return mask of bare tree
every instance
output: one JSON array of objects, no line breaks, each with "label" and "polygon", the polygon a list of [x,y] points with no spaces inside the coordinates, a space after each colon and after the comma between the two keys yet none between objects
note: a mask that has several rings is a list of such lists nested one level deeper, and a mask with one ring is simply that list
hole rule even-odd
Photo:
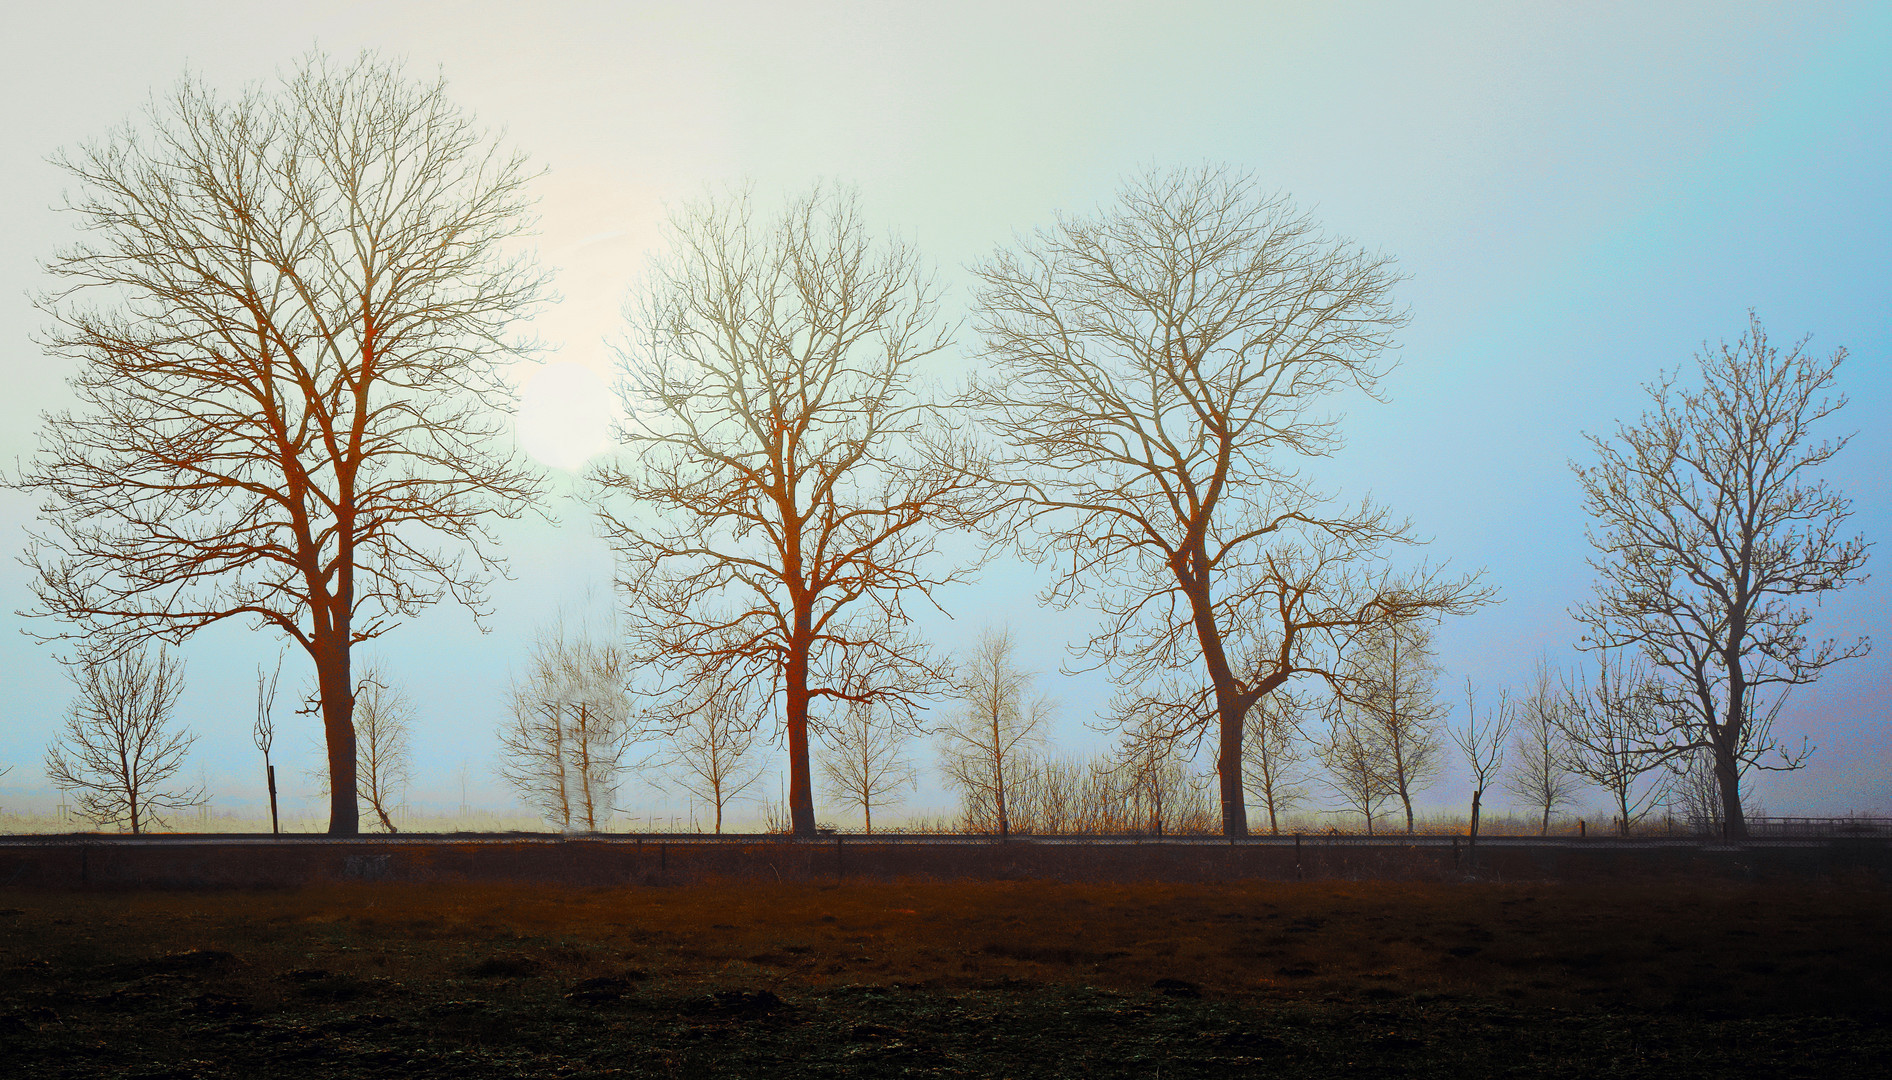
[{"label": "bare tree", "polygon": [[1471,773],[1473,790],[1470,812],[1469,843],[1475,847],[1478,834],[1483,800],[1493,781],[1502,776],[1505,764],[1505,748],[1515,723],[1516,713],[1507,691],[1500,691],[1496,708],[1487,710],[1481,722],[1472,685],[1468,677],[1466,685],[1467,717],[1464,727],[1451,729],[1451,737],[1460,750]]},{"label": "bare tree", "polygon": [[1710,749],[1700,748],[1689,753],[1670,759],[1667,763],[1669,775],[1663,787],[1664,803],[1672,814],[1678,811],[1691,831],[1702,836],[1726,836],[1726,820],[1714,755]]},{"label": "bare tree", "polygon": [[608,815],[626,767],[625,759],[636,737],[628,699],[630,666],[624,650],[566,630],[562,625],[541,633],[533,647],[526,675],[514,683],[508,694],[509,715],[500,732],[499,775],[549,822],[561,830],[597,831]]},{"label": "bare tree", "polygon": [[1804,338],[1783,354],[1771,346],[1752,311],[1747,331],[1736,343],[1698,353],[1699,388],[1682,388],[1671,371],[1646,386],[1654,406],[1634,424],[1619,424],[1614,439],[1588,436],[1598,461],[1573,467],[1585,491],[1585,508],[1599,523],[1589,532],[1599,576],[1596,599],[1577,610],[1594,648],[1637,648],[1678,692],[1677,722],[1646,750],[1657,761],[1704,751],[1712,754],[1728,836],[1747,835],[1738,785],[1746,768],[1793,769],[1804,763],[1808,749],[1788,753],[1772,738],[1772,719],[1786,690],[1812,681],[1830,664],[1867,654],[1869,642],[1810,644],[1803,633],[1811,616],[1804,602],[1862,579],[1869,546],[1863,538],[1840,536],[1852,503],[1814,475],[1848,443],[1849,437],[1815,442],[1814,429],[1845,405],[1844,395],[1830,396],[1844,348],[1823,359],[1806,354]]},{"label": "bare tree", "polygon": [[391,834],[399,831],[391,817],[411,779],[411,748],[412,704],[405,692],[387,682],[374,664],[364,664],[352,709],[356,735],[358,796],[376,816],[384,830]]},{"label": "bare tree", "polygon": [[162,814],[201,803],[203,788],[177,788],[172,785],[196,736],[170,727],[171,715],[183,687],[183,663],[161,648],[154,659],[143,650],[122,651],[110,656],[86,656],[75,666],[80,695],[66,712],[60,738],[47,747],[44,767],[51,782],[73,799],[77,814],[97,824],[121,824],[138,834],[153,826],[163,827]]},{"label": "bare tree", "polygon": [[1407,527],[1372,505],[1339,508],[1312,486],[1301,465],[1340,447],[1339,421],[1322,404],[1341,390],[1376,391],[1393,334],[1406,320],[1391,299],[1397,276],[1390,261],[1327,238],[1283,197],[1263,195],[1247,175],[1213,166],[1181,171],[1152,170],[1127,181],[1113,206],[1093,217],[1067,217],[980,266],[979,325],[994,372],[966,397],[1006,447],[981,468],[986,480],[1007,486],[1013,513],[990,519],[995,534],[1015,539],[1024,555],[1062,569],[1047,598],[1063,605],[1093,595],[1107,617],[1087,650],[1126,686],[1183,685],[1202,690],[1183,702],[1153,699],[1137,712],[1163,711],[1174,735],[1216,735],[1223,829],[1231,837],[1247,833],[1242,747],[1245,717],[1255,702],[1297,674],[1333,675],[1343,639],[1367,626],[1475,606],[1484,596],[1472,580],[1449,580],[1433,569],[1397,579],[1384,561],[1388,546],[1413,543]]},{"label": "bare tree", "polygon": [[725,808],[759,780],[765,764],[755,755],[759,718],[756,710],[740,691],[731,691],[709,697],[697,707],[682,714],[670,733],[672,749],[668,764],[679,774],[681,784],[692,797],[714,806],[715,832],[721,833]]},{"label": "bare tree", "polygon": [[[870,239],[853,196],[817,190],[793,201],[771,222],[756,221],[747,192],[692,204],[672,217],[670,257],[656,265],[629,316],[633,332],[621,356],[626,461],[593,474],[607,501],[599,516],[618,553],[632,646],[640,662],[672,676],[660,699],[679,706],[739,690],[778,691],[789,756],[789,806],[797,836],[815,830],[808,738],[812,703],[861,701],[909,714],[916,699],[945,688],[945,674],[923,644],[906,632],[905,603],[959,577],[959,571],[930,569],[938,529],[967,519],[972,485],[957,451],[925,437],[939,413],[912,388],[913,364],[947,346],[934,285],[904,245]],[[636,509],[622,515],[607,508],[612,497],[627,497]]]},{"label": "bare tree", "polygon": [[259,663],[257,671],[257,707],[253,730],[253,741],[264,757],[266,783],[270,806],[272,833],[279,833],[278,792],[274,766],[270,759],[275,733],[275,723],[273,711],[281,668],[280,655],[275,669],[266,676],[263,668]]},{"label": "bare tree", "polygon": [[915,785],[918,777],[907,753],[910,734],[867,702],[849,702],[840,721],[827,725],[823,734],[824,750],[819,759],[822,776],[835,797],[862,811],[865,832],[872,833],[871,808],[897,801],[896,794]]},{"label": "bare tree", "polygon": [[58,634],[116,652],[154,636],[173,643],[226,619],[248,619],[294,640],[314,661],[331,778],[331,834],[359,831],[351,649],[446,597],[482,613],[486,573],[495,567],[488,521],[521,513],[537,495],[541,480],[503,441],[511,396],[501,366],[516,354],[508,329],[543,293],[543,277],[505,247],[528,226],[525,159],[500,150],[446,98],[443,82],[415,83],[369,53],[343,64],[316,54],[300,61],[275,92],[255,88],[229,100],[190,80],[151,106],[144,121],[55,160],[80,186],[68,205],[87,237],[46,264],[61,286],[40,301],[55,323],[43,347],[80,364],[71,382],[82,407],[48,416],[38,457],[16,484],[42,493],[45,527],[30,540],[37,613],[72,621]]},{"label": "bare tree", "polygon": [[1013,827],[1007,802],[1032,750],[1041,744],[1056,705],[1033,689],[1035,675],[1021,666],[1014,655],[1015,638],[1009,629],[986,628],[961,664],[960,709],[939,730],[940,767],[949,786],[958,790],[966,802],[968,827],[992,830],[1004,839]]},{"label": "bare tree", "polygon": [[1404,808],[1407,833],[1415,831],[1412,795],[1435,779],[1440,771],[1443,745],[1440,728],[1447,711],[1434,695],[1439,670],[1433,656],[1430,628],[1415,619],[1371,627],[1357,639],[1347,661],[1343,685],[1357,708],[1358,719],[1374,728],[1374,742],[1383,749],[1385,780]]},{"label": "bare tree", "polygon": [[1379,806],[1397,793],[1390,775],[1390,756],[1380,727],[1357,703],[1345,698],[1336,698],[1327,711],[1329,726],[1328,734],[1317,746],[1317,755],[1326,772],[1324,780],[1349,811],[1361,813],[1365,821],[1367,834],[1372,835]]},{"label": "bare tree", "polygon": [[[1063,756],[1054,758],[1029,757],[1014,764],[1007,803],[1008,822],[1014,829],[1039,834],[1065,834],[1097,830],[1090,827],[1095,821],[1084,801],[1093,761]],[[968,821],[991,817],[984,809],[968,805],[963,816]]]},{"label": "bare tree", "polygon": [[[1583,676],[1577,686],[1567,688],[1567,703],[1559,725],[1569,750],[1568,763],[1572,773],[1609,793],[1616,812],[1619,834],[1628,837],[1633,823],[1663,801],[1662,764],[1647,748],[1660,743],[1664,733],[1674,727],[1675,696],[1651,680],[1635,659],[1605,650],[1597,653],[1597,679],[1593,685]],[[1646,782],[1643,777],[1657,772],[1658,782]]]},{"label": "bare tree", "polygon": [[1570,801],[1578,786],[1569,766],[1570,748],[1562,730],[1567,703],[1547,662],[1539,659],[1529,693],[1518,703],[1510,751],[1511,766],[1504,779],[1505,788],[1540,813],[1540,835],[1547,835],[1551,815]]},{"label": "bare tree", "polygon": [[1135,830],[1156,836],[1213,832],[1214,816],[1208,794],[1209,778],[1192,770],[1180,750],[1180,744],[1158,725],[1142,725],[1125,728],[1112,764],[1122,805],[1121,818]]},{"label": "bare tree", "polygon": [[1267,811],[1270,835],[1279,835],[1280,816],[1308,799],[1306,736],[1302,728],[1302,719],[1310,710],[1307,702],[1285,690],[1279,689],[1255,702],[1245,719],[1248,729],[1244,734],[1243,751],[1246,759],[1244,773],[1247,792]]}]

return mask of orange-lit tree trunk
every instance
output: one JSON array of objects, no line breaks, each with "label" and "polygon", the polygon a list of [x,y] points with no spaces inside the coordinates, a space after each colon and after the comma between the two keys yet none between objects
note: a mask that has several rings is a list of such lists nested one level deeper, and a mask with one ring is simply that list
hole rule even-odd
[{"label": "orange-lit tree trunk", "polygon": [[789,753],[789,805],[792,831],[798,836],[812,836],[816,833],[809,742],[809,708],[811,699],[808,681],[809,614],[798,608],[794,618],[795,624],[790,636],[790,646],[783,677],[785,726]]}]

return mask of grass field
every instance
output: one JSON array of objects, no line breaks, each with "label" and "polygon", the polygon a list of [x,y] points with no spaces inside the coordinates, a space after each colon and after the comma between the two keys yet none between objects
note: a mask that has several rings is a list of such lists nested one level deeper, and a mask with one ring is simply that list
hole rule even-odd
[{"label": "grass field", "polygon": [[1878,884],[1529,886],[1332,883],[1220,885],[839,884],[577,890],[539,887],[352,886],[281,892],[0,892],[0,1074],[25,1077],[832,1076],[1100,1077],[1351,1076],[1892,1076],[1892,936],[1886,930],[1892,892]]}]

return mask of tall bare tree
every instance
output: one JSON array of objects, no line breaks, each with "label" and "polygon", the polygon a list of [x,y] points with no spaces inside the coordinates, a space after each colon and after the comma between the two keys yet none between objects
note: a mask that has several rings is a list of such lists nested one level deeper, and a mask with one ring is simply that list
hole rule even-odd
[{"label": "tall bare tree", "polygon": [[1451,737],[1461,752],[1471,775],[1473,791],[1470,809],[1469,842],[1475,847],[1479,829],[1483,800],[1492,783],[1504,775],[1506,745],[1517,717],[1507,691],[1500,690],[1496,707],[1488,709],[1481,721],[1472,682],[1466,682],[1467,716],[1464,726],[1451,729]]},{"label": "tall bare tree", "polygon": [[203,788],[172,785],[196,737],[169,724],[183,685],[183,662],[160,648],[155,658],[140,649],[107,656],[87,655],[75,666],[80,695],[65,714],[61,736],[46,749],[45,770],[54,786],[69,794],[79,815],[97,824],[122,824],[136,834],[164,824],[161,814],[200,804]]},{"label": "tall bare tree", "polygon": [[597,831],[609,813],[626,768],[626,758],[637,735],[629,703],[630,666],[625,652],[617,646],[599,643],[561,625],[541,633],[533,646],[525,676],[515,681],[508,694],[508,717],[500,729],[499,775],[550,823],[561,830]]},{"label": "tall bare tree", "polygon": [[1267,813],[1270,835],[1279,835],[1280,816],[1306,800],[1309,794],[1305,767],[1307,760],[1306,735],[1302,728],[1302,719],[1309,711],[1309,703],[1285,690],[1277,690],[1256,702],[1247,715],[1243,746],[1245,761],[1244,778],[1247,791]]},{"label": "tall bare tree", "polygon": [[54,323],[43,347],[80,365],[71,382],[81,407],[47,416],[39,454],[17,483],[42,494],[45,528],[34,534],[27,558],[36,569],[34,613],[73,621],[65,635],[118,651],[154,636],[174,643],[226,619],[246,619],[293,639],[314,661],[331,782],[330,833],[359,831],[351,649],[446,597],[482,612],[486,572],[494,568],[489,520],[517,515],[537,496],[539,478],[503,440],[511,397],[501,366],[516,355],[509,328],[543,293],[543,277],[506,246],[529,225],[525,159],[501,150],[447,99],[442,81],[416,83],[369,53],[343,64],[317,54],[300,61],[276,90],[251,89],[230,100],[191,80],[152,105],[143,121],[55,159],[79,186],[67,205],[87,237],[46,264],[61,286],[41,301]]},{"label": "tall bare tree", "polygon": [[1374,728],[1375,742],[1383,749],[1385,778],[1392,794],[1402,802],[1408,834],[1414,832],[1413,794],[1435,780],[1441,768],[1441,724],[1448,710],[1434,696],[1439,669],[1433,657],[1430,627],[1416,620],[1376,625],[1358,638],[1348,657],[1344,686],[1356,707],[1358,719]]},{"label": "tall bare tree", "polygon": [[[1648,752],[1674,725],[1675,696],[1653,681],[1636,658],[1605,650],[1597,652],[1596,682],[1583,675],[1576,686],[1566,688],[1567,702],[1559,726],[1569,750],[1568,763],[1573,773],[1610,794],[1620,834],[1627,837],[1634,823],[1664,799],[1664,770],[1658,757]],[[1655,772],[1655,782],[1644,778]]]},{"label": "tall bare tree", "polygon": [[697,707],[679,714],[668,731],[672,749],[667,762],[688,794],[714,808],[714,832],[721,834],[726,807],[760,780],[765,764],[757,753],[759,714],[750,697],[738,689],[713,695]]},{"label": "tall bare tree", "polygon": [[1015,655],[1015,637],[1009,629],[986,628],[960,665],[960,707],[939,730],[940,767],[949,786],[958,790],[966,802],[969,828],[989,828],[1003,839],[1011,833],[1010,800],[1015,786],[1026,769],[1031,751],[1041,744],[1055,708],[1054,702],[1034,690],[1035,675],[1021,665]]},{"label": "tall bare tree", "polygon": [[914,786],[918,776],[906,751],[912,735],[866,702],[848,702],[842,718],[826,727],[818,764],[835,801],[843,800],[863,813],[864,832],[872,833],[872,807],[898,803],[897,794]]},{"label": "tall bare tree", "polygon": [[1340,447],[1339,421],[1324,405],[1343,389],[1374,393],[1385,370],[1382,360],[1405,317],[1391,297],[1398,276],[1389,260],[1326,237],[1283,197],[1265,195],[1252,178],[1227,167],[1150,171],[1126,181],[1114,205],[1093,216],[1067,217],[980,265],[979,326],[994,371],[967,395],[1003,445],[983,474],[1012,493],[1014,514],[990,519],[1033,560],[1055,562],[1062,572],[1047,594],[1056,603],[1093,595],[1106,617],[1087,650],[1126,686],[1179,685],[1203,689],[1182,702],[1154,699],[1134,712],[1164,711],[1175,734],[1215,735],[1223,829],[1231,837],[1247,834],[1242,748],[1245,717],[1256,701],[1296,675],[1332,676],[1345,638],[1371,625],[1471,607],[1483,597],[1475,583],[1429,570],[1398,579],[1384,561],[1389,546],[1413,543],[1407,526],[1371,505],[1343,509],[1314,488],[1301,466]]},{"label": "tall bare tree", "polygon": [[359,796],[387,833],[399,832],[392,815],[412,778],[412,703],[404,691],[388,682],[375,664],[362,667],[353,708],[357,750],[356,778]]},{"label": "tall bare tree", "polygon": [[[773,220],[758,220],[747,192],[687,205],[669,223],[670,250],[628,312],[632,330],[621,357],[625,460],[594,473],[605,500],[599,516],[618,553],[632,647],[639,661],[671,676],[656,696],[656,713],[753,687],[779,697],[789,756],[789,808],[796,835],[815,834],[808,740],[813,704],[861,701],[908,713],[917,698],[944,687],[944,673],[924,645],[906,632],[905,603],[959,576],[932,559],[939,529],[968,520],[973,484],[956,452],[925,438],[939,414],[912,386],[914,364],[946,346],[935,287],[913,253],[901,244],[871,238],[852,195],[817,190],[794,200]],[[631,502],[626,513],[610,509],[617,497]]]},{"label": "tall bare tree", "polygon": [[1348,810],[1362,814],[1369,836],[1373,833],[1380,805],[1396,794],[1391,775],[1390,754],[1380,727],[1354,699],[1338,697],[1331,701],[1326,711],[1328,733],[1317,745],[1316,754],[1325,770],[1324,782]]},{"label": "tall bare tree", "polygon": [[1504,778],[1504,787],[1540,814],[1540,835],[1547,835],[1551,816],[1572,799],[1578,787],[1570,765],[1570,747],[1564,735],[1564,712],[1569,706],[1547,661],[1540,660],[1536,665],[1531,686],[1518,704],[1509,751],[1510,767]]},{"label": "tall bare tree", "polygon": [[1807,354],[1805,338],[1783,353],[1772,347],[1753,312],[1739,341],[1697,353],[1698,386],[1683,388],[1672,370],[1646,386],[1654,406],[1633,424],[1619,424],[1613,439],[1588,435],[1597,462],[1573,467],[1584,489],[1599,580],[1595,599],[1576,610],[1595,648],[1637,648],[1679,693],[1677,722],[1646,749],[1655,761],[1706,751],[1721,786],[1723,826],[1732,838],[1746,836],[1739,781],[1746,768],[1793,769],[1804,763],[1808,749],[1788,753],[1772,738],[1772,718],[1787,689],[1812,681],[1833,663],[1867,654],[1868,641],[1808,643],[1806,602],[1862,579],[1869,546],[1861,536],[1841,536],[1852,503],[1816,476],[1850,438],[1816,441],[1815,430],[1846,403],[1831,393],[1845,349],[1823,359]]}]

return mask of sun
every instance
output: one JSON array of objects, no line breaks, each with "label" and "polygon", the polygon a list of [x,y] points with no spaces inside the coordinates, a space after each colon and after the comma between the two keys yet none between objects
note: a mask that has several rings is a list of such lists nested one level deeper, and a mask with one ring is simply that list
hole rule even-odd
[{"label": "sun", "polygon": [[604,379],[583,363],[559,360],[536,369],[525,382],[515,420],[518,441],[526,453],[541,464],[577,472],[593,457],[610,448],[610,426],[617,414],[614,398]]}]

